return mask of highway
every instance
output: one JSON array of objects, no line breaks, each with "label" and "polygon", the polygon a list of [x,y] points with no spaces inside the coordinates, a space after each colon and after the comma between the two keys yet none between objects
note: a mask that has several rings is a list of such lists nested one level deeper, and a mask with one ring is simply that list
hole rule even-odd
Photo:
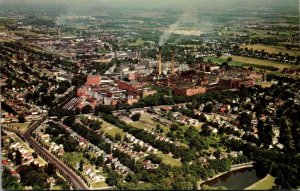
[{"label": "highway", "polygon": [[74,187],[78,190],[89,190],[89,188],[83,180],[74,172],[69,168],[62,162],[60,160],[50,153],[44,148],[34,141],[30,134],[47,119],[47,116],[45,116],[40,120],[38,121],[33,123],[28,129],[25,134],[23,134],[16,130],[11,128],[3,128],[14,132],[27,142],[28,142],[31,147],[39,154],[44,157],[47,161],[53,163],[56,168],[60,170],[63,174],[65,174],[67,178],[71,181]]}]

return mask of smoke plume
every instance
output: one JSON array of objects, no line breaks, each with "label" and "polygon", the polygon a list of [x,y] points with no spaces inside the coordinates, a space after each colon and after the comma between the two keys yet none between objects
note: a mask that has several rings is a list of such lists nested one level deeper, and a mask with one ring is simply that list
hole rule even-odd
[{"label": "smoke plume", "polygon": [[[196,9],[192,4],[187,7],[188,2],[187,4],[184,4],[183,9],[183,14],[180,15],[176,22],[170,25],[163,33],[160,37],[159,42],[159,46],[163,46],[170,37],[172,33],[173,33],[180,28],[181,25],[191,23],[195,27],[199,25],[199,23],[196,12],[197,13],[198,12]],[[181,41],[182,37],[176,39],[174,43],[178,43]]]}]

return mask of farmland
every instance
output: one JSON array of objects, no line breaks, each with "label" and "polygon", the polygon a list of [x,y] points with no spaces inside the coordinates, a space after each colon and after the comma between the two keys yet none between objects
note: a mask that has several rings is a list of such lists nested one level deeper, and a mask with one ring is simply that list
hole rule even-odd
[{"label": "farmland", "polygon": [[285,47],[281,46],[276,46],[260,44],[253,44],[249,45],[243,45],[239,47],[242,48],[246,48],[255,50],[260,51],[264,50],[264,51],[268,53],[272,53],[277,54],[281,52],[283,54],[288,54],[292,56],[298,56],[300,55],[300,51],[299,49],[295,49],[289,50]]}]

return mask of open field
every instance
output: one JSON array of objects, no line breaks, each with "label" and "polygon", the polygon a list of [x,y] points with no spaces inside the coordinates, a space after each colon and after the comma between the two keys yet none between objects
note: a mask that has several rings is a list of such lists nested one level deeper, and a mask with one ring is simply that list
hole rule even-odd
[{"label": "open field", "polygon": [[264,88],[267,87],[271,87],[272,85],[272,83],[270,82],[262,82],[257,84],[260,85]]},{"label": "open field", "polygon": [[173,166],[181,166],[182,164],[180,160],[179,159],[175,159],[171,156],[167,154],[161,153],[163,152],[159,152],[158,151],[157,156],[162,158],[162,162],[165,164]]},{"label": "open field", "polygon": [[279,33],[275,34],[271,34],[275,31],[270,30],[266,30],[252,29],[248,29],[246,30],[248,34],[252,37],[269,38],[275,38],[279,36],[287,36],[291,34],[291,32],[280,31],[276,31]]},{"label": "open field", "polygon": [[125,132],[121,129],[103,120],[100,120],[104,123],[101,126],[101,130],[105,133],[106,133],[114,137],[115,137],[116,134],[120,134],[123,139],[125,135]]},{"label": "open field", "polygon": [[138,38],[135,42],[127,44],[130,46],[141,46],[145,43],[144,42],[141,38]]},{"label": "open field", "polygon": [[66,153],[63,155],[63,159],[68,163],[75,166],[77,162],[78,163],[81,162],[79,161],[85,158],[82,155],[82,153],[74,152],[71,153]]},{"label": "open field", "polygon": [[[244,57],[240,56],[233,56],[233,55],[229,57],[231,57],[233,60],[234,61],[241,63],[257,65],[268,66],[273,66],[279,68],[281,70],[285,68],[290,68],[294,67],[293,65],[284,63],[270,61],[268,60],[263,60],[255,58]],[[230,56],[228,56],[223,56],[220,58],[226,59]]]},{"label": "open field", "polygon": [[99,182],[93,183],[90,185],[94,188],[101,188],[109,186],[103,181],[104,182]]},{"label": "open field", "polygon": [[131,125],[134,127],[141,129],[145,129],[145,128],[149,130],[151,130],[156,126],[152,126],[146,123],[144,123],[140,121],[135,121],[127,123]]},{"label": "open field", "polygon": [[145,129],[151,130],[157,127],[155,126],[159,124],[165,133],[167,133],[169,132],[169,128],[166,126],[152,119],[151,118],[149,113],[142,113],[139,121],[132,121],[131,119],[129,120],[125,120],[126,122],[134,127],[141,129]]},{"label": "open field", "polygon": [[7,127],[13,128],[22,131],[20,132],[24,132],[26,131],[28,126],[29,126],[30,123],[12,123],[8,124],[1,124],[2,126]]},{"label": "open field", "polygon": [[228,63],[230,64],[228,65],[237,66],[254,66],[255,68],[255,65],[260,66],[271,66],[276,67],[280,70],[278,71],[265,70],[269,73],[271,73],[277,75],[283,75],[279,72],[281,71],[285,68],[299,68],[300,66],[284,63],[279,62],[275,62],[267,60],[263,60],[255,58],[244,57],[240,56],[235,56],[231,55],[231,56],[223,56],[219,58],[213,57],[209,57],[205,58],[205,60],[209,59],[213,62],[217,64],[221,64],[223,62],[227,62],[227,58],[230,57],[232,58],[232,61]]},{"label": "open field", "polygon": [[13,42],[15,40],[7,39],[0,38],[0,42]]},{"label": "open field", "polygon": [[245,189],[246,190],[266,190],[271,189],[274,185],[275,187],[275,182],[274,184],[275,178],[269,174],[264,178],[262,179],[250,186]]},{"label": "open field", "polygon": [[263,50],[268,53],[273,53],[278,54],[280,51],[283,55],[287,53],[292,56],[296,56],[300,55],[300,50],[289,50],[283,46],[273,46],[261,44],[255,44],[251,45],[243,45],[239,48],[246,48],[251,49],[252,47],[253,51],[256,50],[260,51]]},{"label": "open field", "polygon": [[151,125],[155,126],[156,124],[151,118],[149,114],[147,113],[142,113],[141,116],[140,121],[142,121],[148,123],[150,125]]},{"label": "open field", "polygon": [[56,185],[51,189],[56,190],[62,190],[62,187],[60,185]]},{"label": "open field", "polygon": [[12,123],[8,124],[2,124],[3,126],[15,128],[23,129],[28,127],[29,125],[29,123]]}]

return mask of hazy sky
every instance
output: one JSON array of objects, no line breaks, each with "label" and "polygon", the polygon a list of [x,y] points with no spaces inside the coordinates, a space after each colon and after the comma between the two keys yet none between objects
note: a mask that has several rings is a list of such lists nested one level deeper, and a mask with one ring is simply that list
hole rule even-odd
[{"label": "hazy sky", "polygon": [[205,7],[214,6],[220,7],[224,6],[227,7],[234,6],[232,7],[247,6],[254,6],[279,7],[283,6],[284,7],[289,7],[294,6],[297,10],[299,7],[299,0],[0,0],[0,3],[9,4],[27,4],[52,5],[56,4],[59,5],[63,4],[67,4],[71,6],[75,4],[94,5],[100,5],[102,4],[107,6],[114,5],[118,5],[122,6],[126,5],[131,6],[137,6],[141,5],[146,6],[179,7],[185,4],[194,4],[198,6],[200,5]]},{"label": "hazy sky", "polygon": [[232,12],[247,13],[251,11],[260,14],[269,13],[291,14],[299,16],[299,0],[0,0],[0,9],[14,9],[16,12],[18,9],[41,10],[51,7],[62,11],[67,10],[76,9],[81,12],[88,13],[89,9],[100,10],[111,10],[116,9],[120,11],[129,9],[138,11],[149,10],[177,10],[181,11],[190,10],[204,13],[211,12],[226,12],[230,13]]}]

